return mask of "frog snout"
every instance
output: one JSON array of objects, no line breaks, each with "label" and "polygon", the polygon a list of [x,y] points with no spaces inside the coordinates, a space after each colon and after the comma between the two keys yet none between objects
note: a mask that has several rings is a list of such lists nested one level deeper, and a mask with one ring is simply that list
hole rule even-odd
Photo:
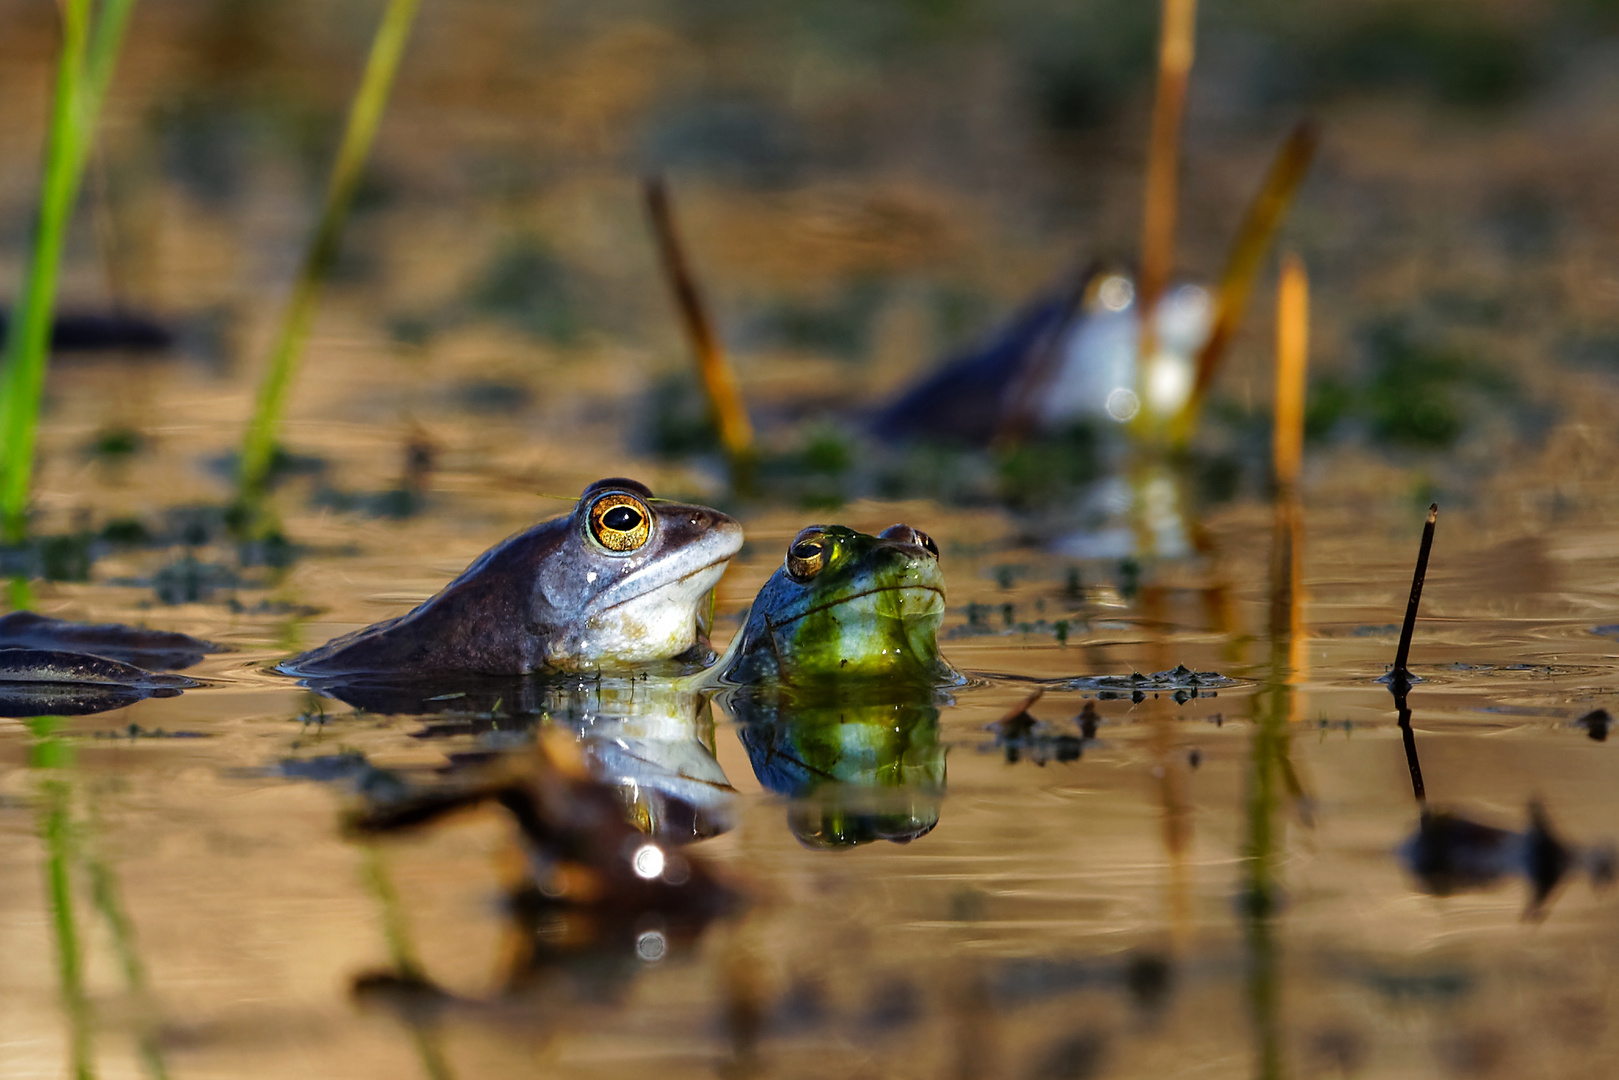
[{"label": "frog snout", "polygon": [[694,538],[703,538],[726,549],[730,555],[741,549],[743,538],[743,528],[737,520],[717,510],[699,507],[691,507],[685,512],[683,524],[687,533]]},{"label": "frog snout", "polygon": [[882,539],[892,540],[920,548],[936,561],[939,557],[939,549],[934,540],[927,534],[906,524],[895,524],[883,530],[879,535]]}]

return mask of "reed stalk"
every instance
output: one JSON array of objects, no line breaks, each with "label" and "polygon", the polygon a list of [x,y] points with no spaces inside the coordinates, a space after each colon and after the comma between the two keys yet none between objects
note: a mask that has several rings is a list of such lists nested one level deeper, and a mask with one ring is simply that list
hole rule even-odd
[{"label": "reed stalk", "polygon": [[1254,727],[1247,793],[1248,833],[1245,854],[1248,871],[1244,923],[1249,962],[1247,993],[1254,1038],[1254,1076],[1269,1080],[1284,1075],[1282,1004],[1284,999],[1276,921],[1282,894],[1278,871],[1285,843],[1280,818],[1284,792],[1302,809],[1308,804],[1290,758],[1291,723],[1298,716],[1307,660],[1302,607],[1303,518],[1298,486],[1302,463],[1303,408],[1308,338],[1308,285],[1303,262],[1291,253],[1284,257],[1278,289],[1273,461],[1276,495],[1270,586],[1270,674],[1264,692],[1256,698],[1257,722]]},{"label": "reed stalk", "polygon": [[1273,469],[1277,489],[1284,497],[1296,493],[1302,463],[1305,395],[1308,343],[1309,301],[1307,272],[1297,254],[1289,252],[1283,258],[1278,287],[1275,402],[1273,437]]},{"label": "reed stalk", "polygon": [[657,177],[646,180],[644,194],[664,273],[672,292],[696,360],[699,375],[716,422],[723,447],[735,467],[752,455],[753,432],[736,375],[716,334],[707,307],[690,268],[676,223],[665,183]]},{"label": "reed stalk", "polygon": [[1180,134],[1187,90],[1195,49],[1196,0],[1163,0],[1160,32],[1157,75],[1144,198],[1140,277],[1138,283],[1138,311],[1142,312],[1144,324],[1168,282],[1172,270],[1178,201],[1178,177]]},{"label": "reed stalk", "polygon": [[90,0],[60,0],[62,40],[46,149],[39,210],[29,259],[0,362],[0,528],[7,543],[21,542],[25,537],[38,422],[59,273],[67,232],[78,197],[97,119],[135,0],[106,0],[97,15]]},{"label": "reed stalk", "polygon": [[419,0],[390,0],[371,44],[362,79],[351,105],[339,151],[329,181],[322,212],[282,318],[242,447],[238,475],[237,507],[254,522],[267,485],[276,447],[276,436],[316,312],[321,291],[340,250],[341,237],[419,6]]},{"label": "reed stalk", "polygon": [[1163,419],[1146,406],[1158,351],[1154,314],[1172,273],[1178,205],[1178,181],[1180,137],[1188,83],[1195,50],[1196,0],[1162,0],[1157,73],[1144,189],[1141,251],[1135,310],[1140,318],[1135,373],[1136,393],[1141,404],[1130,426],[1140,448],[1156,450],[1164,429]]},{"label": "reed stalk", "polygon": [[1171,444],[1183,448],[1193,433],[1205,396],[1226,355],[1232,338],[1246,311],[1248,300],[1266,251],[1287,212],[1313,158],[1318,140],[1314,126],[1303,122],[1294,129],[1279,150],[1236,235],[1215,297],[1215,314],[1210,333],[1197,358],[1192,393],[1170,426]]}]

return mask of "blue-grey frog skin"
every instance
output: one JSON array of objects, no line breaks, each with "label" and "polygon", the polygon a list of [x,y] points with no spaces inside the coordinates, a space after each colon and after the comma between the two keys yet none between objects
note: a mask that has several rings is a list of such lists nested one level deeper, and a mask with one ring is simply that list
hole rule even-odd
[{"label": "blue-grey frog skin", "polygon": [[707,649],[700,626],[700,607],[743,542],[742,527],[731,517],[706,507],[659,500],[640,482],[614,477],[587,486],[572,513],[536,525],[492,548],[436,595],[407,614],[352,633],[278,665],[280,672],[301,677],[377,676],[406,678],[456,673],[508,675],[550,670],[562,672],[621,671]]}]

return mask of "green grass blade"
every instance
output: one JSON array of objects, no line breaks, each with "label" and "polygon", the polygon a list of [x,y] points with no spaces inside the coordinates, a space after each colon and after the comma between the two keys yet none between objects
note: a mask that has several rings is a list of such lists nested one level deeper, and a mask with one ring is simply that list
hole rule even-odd
[{"label": "green grass blade", "polygon": [[313,319],[321,288],[338,253],[341,235],[415,17],[420,0],[390,0],[371,47],[362,81],[353,101],[318,225],[285,311],[242,448],[238,479],[238,503],[244,508],[255,508],[264,494],[275,448],[275,437]]},{"label": "green grass blade", "polygon": [[29,263],[14,310],[0,371],[0,524],[8,541],[20,541],[24,534],[36,428],[59,269],[68,225],[78,192],[80,173],[74,166],[81,158],[77,149],[82,140],[84,74],[90,11],[89,0],[66,0],[61,4],[62,44],[49,129],[39,211]]},{"label": "green grass blade", "polygon": [[[83,101],[83,123],[86,136],[92,133],[101,109],[134,4],[134,0],[105,0],[90,36],[84,74],[85,94]],[[82,171],[83,163],[88,157],[91,141],[87,136],[81,147],[79,167]]]}]

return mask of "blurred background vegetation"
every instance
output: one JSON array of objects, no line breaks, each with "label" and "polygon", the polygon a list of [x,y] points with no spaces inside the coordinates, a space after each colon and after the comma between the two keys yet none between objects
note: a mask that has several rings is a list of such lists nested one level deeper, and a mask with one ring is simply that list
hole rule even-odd
[{"label": "blurred background vegetation", "polygon": [[[344,365],[353,381],[295,388],[293,417],[458,425],[490,416],[543,440],[618,440],[619,454],[697,465],[685,486],[700,489],[712,437],[646,226],[638,178],[663,172],[679,204],[686,242],[776,470],[810,506],[839,502],[863,462],[843,443],[859,416],[1088,259],[1135,259],[1158,10],[1132,0],[791,0],[767,5],[725,0],[469,0],[452,4],[424,2],[317,322],[313,363]],[[1185,127],[1178,260],[1181,277],[1212,281],[1271,152],[1299,117],[1318,119],[1324,141],[1281,241],[1304,256],[1315,289],[1310,435],[1358,462],[1365,453],[1460,489],[1489,476],[1516,447],[1537,452],[1584,385],[1609,387],[1619,364],[1619,4],[1609,0],[1451,2],[1204,0]],[[355,0],[141,0],[131,24],[68,249],[61,308],[147,312],[174,328],[180,357],[217,386],[223,416],[244,417],[274,323],[307,241],[380,4]],[[0,0],[0,298],[14,295],[32,222],[57,32],[55,7],[39,0]],[[1270,288],[1262,285],[1199,437],[1220,493],[1255,487],[1268,428]],[[1095,448],[1082,432],[1039,460],[1039,447],[983,465],[894,460],[860,481],[868,492],[1029,501],[1047,473],[1082,482]],[[136,469],[158,419],[104,393],[73,418],[103,434],[83,439]]]}]

